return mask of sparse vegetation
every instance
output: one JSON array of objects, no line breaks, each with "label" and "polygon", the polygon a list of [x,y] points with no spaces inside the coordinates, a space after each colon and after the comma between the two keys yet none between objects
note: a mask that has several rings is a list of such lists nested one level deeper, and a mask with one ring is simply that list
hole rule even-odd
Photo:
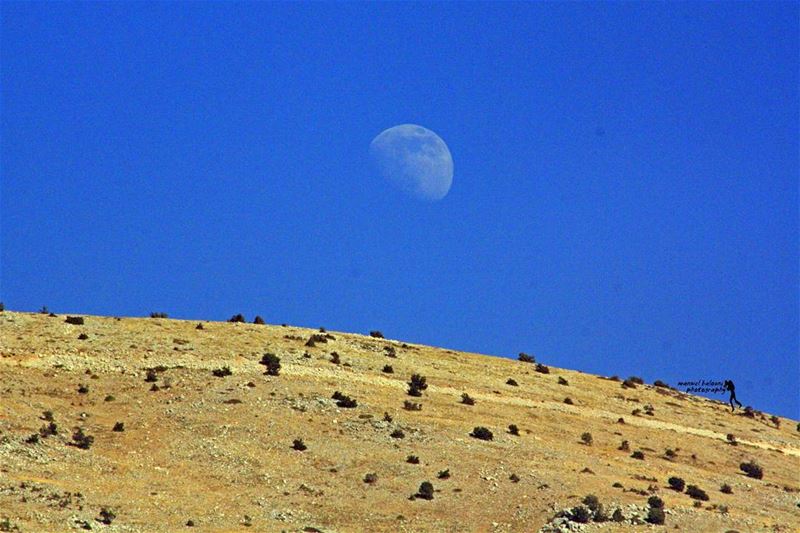
[{"label": "sparse vegetation", "polygon": [[725,483],[720,487],[720,491],[723,493],[728,494],[732,494],[733,492],[732,488],[729,484]]},{"label": "sparse vegetation", "polygon": [[89,392],[89,388],[88,386],[84,384],[80,384],[77,390],[78,393],[82,394],[86,394]]},{"label": "sparse vegetation", "polygon": [[340,357],[339,353],[335,351],[331,353],[331,363],[338,365],[341,363]]},{"label": "sparse vegetation", "polygon": [[709,497],[706,492],[701,489],[695,485],[688,485],[686,488],[686,494],[692,498],[696,500],[704,501],[708,501]]},{"label": "sparse vegetation", "polygon": [[390,365],[384,365],[383,369],[382,370],[383,373],[390,373],[388,374],[394,373],[393,367]]},{"label": "sparse vegetation", "polygon": [[195,328],[197,330],[203,330],[204,328],[203,324],[202,323],[198,323]]},{"label": "sparse vegetation", "polygon": [[100,509],[98,521],[106,525],[111,525],[114,519],[116,519],[116,514],[110,509],[105,507]]},{"label": "sparse vegetation", "polygon": [[281,366],[280,362],[280,358],[273,353],[265,353],[262,357],[260,364],[265,366],[265,375],[278,376],[280,372]]},{"label": "sparse vegetation", "polygon": [[612,513],[611,520],[618,523],[620,522],[624,522],[625,520],[624,514],[622,513],[621,509],[618,508]]},{"label": "sparse vegetation", "polygon": [[438,480],[439,479],[448,479],[451,477],[449,469],[444,469],[446,470],[439,471],[437,475]]},{"label": "sparse vegetation", "polygon": [[490,441],[493,440],[493,434],[488,428],[480,426],[476,426],[473,430],[469,435],[472,437],[477,439]]},{"label": "sparse vegetation", "polygon": [[668,479],[669,487],[673,490],[680,492],[684,491],[685,483],[682,478],[673,476]]},{"label": "sparse vegetation", "polygon": [[593,442],[593,438],[590,432],[584,432],[581,436],[581,440],[583,444],[590,446],[591,446]]},{"label": "sparse vegetation", "polygon": [[574,405],[574,401],[569,397],[566,397],[563,401],[564,404],[570,405]]},{"label": "sparse vegetation", "polygon": [[461,398],[461,403],[467,405],[471,405],[469,406],[475,405],[475,400],[466,393],[462,393]]},{"label": "sparse vegetation", "polygon": [[404,409],[408,411],[421,411],[423,406],[419,403],[410,401],[411,400],[405,400],[404,403]]},{"label": "sparse vegetation", "polygon": [[397,439],[403,439],[405,436],[404,432],[400,429],[394,429],[390,435],[390,437]]},{"label": "sparse vegetation", "polygon": [[152,368],[148,369],[147,369],[146,373],[145,382],[156,382],[158,378],[158,376],[156,370]]},{"label": "sparse vegetation", "polygon": [[413,374],[410,379],[408,383],[408,395],[417,397],[422,396],[422,391],[428,388],[425,377],[418,374]]},{"label": "sparse vegetation", "polygon": [[368,484],[373,484],[377,482],[378,478],[377,474],[375,473],[367,473],[365,476],[363,481]]},{"label": "sparse vegetation", "polygon": [[406,459],[406,462],[412,464],[419,464],[420,460],[419,460],[418,456],[412,455],[408,455]]},{"label": "sparse vegetation", "polygon": [[618,448],[618,450],[628,452],[626,451],[630,451],[629,442],[628,440],[623,440]]},{"label": "sparse vegetation", "polygon": [[117,432],[124,432],[124,423],[119,421],[114,424],[112,431]]},{"label": "sparse vegetation", "polygon": [[78,428],[72,435],[72,445],[81,449],[88,450],[94,442],[94,437],[87,435],[83,432],[82,428]]},{"label": "sparse vegetation", "polygon": [[50,421],[49,423],[42,426],[39,431],[39,435],[43,438],[48,438],[46,437],[57,435],[58,433],[58,428],[56,422]]},{"label": "sparse vegetation", "polygon": [[308,447],[303,441],[303,439],[294,439],[292,442],[292,448],[293,450],[297,450],[298,452],[302,452],[307,451]]},{"label": "sparse vegetation", "polygon": [[305,346],[312,347],[316,346],[317,343],[328,343],[328,337],[324,334],[312,334],[309,338],[305,345]]},{"label": "sparse vegetation", "polygon": [[754,461],[750,461],[745,463],[744,462],[740,464],[740,469],[749,477],[756,479],[763,479],[763,468]]},{"label": "sparse vegetation", "polygon": [[512,378],[508,378],[506,382],[507,385],[512,386],[518,386],[518,385],[517,381]]},{"label": "sparse vegetation", "polygon": [[423,481],[420,486],[417,493],[414,496],[421,499],[432,500],[434,496],[434,489],[433,484],[427,481]]},{"label": "sparse vegetation", "polygon": [[648,499],[648,505],[651,507],[659,508],[663,508],[664,507],[664,503],[662,499],[657,496],[653,495],[655,496],[650,496]]},{"label": "sparse vegetation", "polygon": [[645,458],[643,451],[637,450],[633,452],[631,456],[632,458],[640,460],[644,460]]},{"label": "sparse vegetation", "polygon": [[546,365],[539,363],[537,363],[535,369],[536,372],[544,374],[548,374],[550,373],[550,369]]},{"label": "sparse vegetation", "polygon": [[354,399],[339,392],[340,391],[335,391],[331,398],[337,401],[337,406],[341,408],[353,408],[357,407],[357,401]]},{"label": "sparse vegetation", "polygon": [[519,430],[519,428],[514,424],[510,424],[508,427],[508,431],[511,435],[518,436],[520,435]]},{"label": "sparse vegetation", "polygon": [[232,372],[229,366],[228,367],[227,365],[220,368],[214,369],[211,373],[216,377],[226,377],[232,375]]},{"label": "sparse vegetation", "polygon": [[770,421],[774,424],[776,428],[780,428],[780,420],[776,415],[772,415],[770,419]]},{"label": "sparse vegetation", "polygon": [[568,381],[564,378],[560,376],[558,378],[558,384],[560,385],[567,386],[569,385]]},{"label": "sparse vegetation", "polygon": [[662,388],[670,388],[670,386],[666,383],[661,380],[655,380],[654,385],[654,386]]},{"label": "sparse vegetation", "polygon": [[668,447],[665,451],[664,456],[669,460],[673,460],[677,455],[677,453],[673,450],[669,448]]},{"label": "sparse vegetation", "polygon": [[621,417],[620,417],[618,418],[617,419],[617,424],[623,424],[625,423],[625,419]]},{"label": "sparse vegetation", "polygon": [[535,363],[535,358],[527,353],[521,352],[518,356],[518,360],[522,362],[529,363]]},{"label": "sparse vegetation", "polygon": [[592,514],[588,507],[584,505],[580,505],[572,508],[569,513],[568,517],[570,521],[583,524],[588,523],[590,521]]}]

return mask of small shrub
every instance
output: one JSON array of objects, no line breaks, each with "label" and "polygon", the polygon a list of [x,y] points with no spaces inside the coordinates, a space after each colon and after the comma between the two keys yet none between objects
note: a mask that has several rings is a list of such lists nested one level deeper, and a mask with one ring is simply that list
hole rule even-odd
[{"label": "small shrub", "polygon": [[363,481],[368,484],[373,484],[377,482],[378,478],[378,477],[376,473],[369,473],[367,474],[366,474]]},{"label": "small shrub", "polygon": [[410,411],[421,411],[423,406],[419,403],[413,402],[405,399],[404,404],[404,409]]},{"label": "small shrub", "polygon": [[228,321],[228,322],[235,323],[242,323],[246,322],[246,321],[245,317],[241,314],[236,314],[231,317]]},{"label": "small shrub", "polygon": [[623,451],[630,451],[629,442],[628,440],[623,440],[619,447],[618,446],[618,450]]},{"label": "small shrub", "polygon": [[385,412],[383,417],[383,421],[390,423],[394,420],[393,419],[391,415],[387,412]]},{"label": "small shrub", "polygon": [[385,365],[382,370],[385,373],[390,373],[388,374],[394,373],[393,367],[390,365]]},{"label": "small shrub", "polygon": [[754,461],[748,461],[750,462],[740,464],[740,470],[746,473],[747,476],[752,478],[759,479],[763,479],[763,468]]},{"label": "small shrub", "polygon": [[667,448],[664,454],[665,458],[669,460],[674,460],[676,456],[677,458],[677,453],[673,450],[669,448]]},{"label": "small shrub", "polygon": [[124,432],[124,423],[119,421],[114,424],[112,431],[117,432]]},{"label": "small shrub", "polygon": [[628,381],[630,381],[638,385],[643,385],[644,383],[643,379],[639,377],[635,376],[632,376],[628,378]]},{"label": "small shrub", "polygon": [[592,445],[593,441],[593,438],[590,432],[584,432],[581,436],[581,441],[586,445]]},{"label": "small shrub", "polygon": [[213,370],[212,373],[215,377],[226,377],[232,375],[232,372],[229,366],[223,366],[223,367],[216,369]]},{"label": "small shrub", "polygon": [[419,460],[418,456],[412,455],[408,455],[406,459],[406,462],[412,464],[419,464],[420,461]]},{"label": "small shrub", "polygon": [[344,395],[337,390],[332,397],[333,399],[337,400],[337,406],[341,408],[353,408],[357,407],[357,401],[349,396]]},{"label": "small shrub", "polygon": [[292,449],[293,449],[297,451],[305,451],[307,448],[302,439],[295,439],[293,440]]},{"label": "small shrub", "polygon": [[479,426],[474,428],[472,432],[469,435],[472,437],[477,439],[490,441],[493,440],[493,436],[492,432],[488,429],[484,427]]},{"label": "small shrub", "polygon": [[514,473],[513,473],[509,476],[509,480],[514,483],[518,483],[520,481],[520,477],[518,476]]},{"label": "small shrub", "polygon": [[664,524],[665,520],[665,513],[662,507],[651,507],[648,512],[646,519],[648,523],[659,525]]},{"label": "small shrub", "polygon": [[156,392],[160,390],[160,387],[155,383],[153,383],[149,390],[152,392]]},{"label": "small shrub", "polygon": [[434,489],[433,484],[427,481],[421,482],[421,484],[415,497],[428,500],[432,500],[434,495]]},{"label": "small shrub", "polygon": [[392,358],[397,358],[395,346],[388,345],[383,347],[386,354],[386,356]]},{"label": "small shrub", "polygon": [[726,483],[722,485],[720,489],[721,492],[727,494],[732,494],[733,492],[732,487],[728,484]]},{"label": "small shrub", "polygon": [[506,382],[507,385],[514,386],[518,386],[518,385],[517,381],[512,378],[509,378]]},{"label": "small shrub", "polygon": [[81,428],[78,428],[71,437],[73,441],[72,445],[85,450],[89,449],[94,441],[94,437],[85,434]]},{"label": "small shrub", "polygon": [[726,437],[728,443],[735,446],[738,445],[735,435],[728,433]]},{"label": "small shrub", "polygon": [[0,312],[3,312],[5,309],[3,302],[0,302]]},{"label": "small shrub", "polygon": [[644,460],[645,458],[644,454],[642,451],[638,450],[636,451],[634,451],[631,456],[632,458],[640,460]]},{"label": "small shrub", "polygon": [[422,396],[422,391],[428,388],[425,377],[418,374],[413,374],[408,384],[408,395],[417,397]]},{"label": "small shrub", "polygon": [[42,419],[46,421],[54,421],[54,416],[52,411],[48,410],[42,412]]},{"label": "small shrub", "polygon": [[156,370],[151,368],[146,371],[145,383],[146,382],[156,382],[158,378]]},{"label": "small shrub", "polygon": [[612,487],[617,488],[624,488],[624,486],[619,482],[614,482],[612,485]]},{"label": "small shrub", "polygon": [[654,386],[662,388],[670,388],[670,386],[666,383],[660,380],[656,380],[654,383]]},{"label": "small shrub", "polygon": [[631,413],[633,416],[637,416],[641,415],[641,410],[637,408],[638,409],[634,409]]},{"label": "small shrub", "polygon": [[662,499],[657,496],[650,496],[648,499],[648,505],[651,507],[659,508],[663,508],[664,507],[664,503]]},{"label": "small shrub", "polygon": [[461,399],[461,403],[467,405],[475,405],[475,400],[466,393],[462,393]]},{"label": "small shrub", "polygon": [[587,507],[583,505],[579,505],[571,509],[569,513],[569,520],[573,522],[580,523],[584,524],[589,522],[591,518],[591,512]]},{"label": "small shrub", "polygon": [[688,485],[686,488],[686,494],[692,498],[696,500],[707,501],[709,500],[707,493],[698,487],[694,485]]},{"label": "small shrub", "polygon": [[515,436],[519,436],[519,429],[516,424],[512,424],[508,426],[508,430],[510,434]]},{"label": "small shrub", "polygon": [[559,376],[558,380],[558,384],[560,385],[567,386],[569,385],[568,381],[564,378],[560,376]]},{"label": "small shrub", "polygon": [[535,371],[543,374],[549,374],[550,372],[550,368],[545,365],[540,363],[536,363]]},{"label": "small shrub", "polygon": [[564,404],[570,405],[574,405],[574,401],[569,397],[566,397],[563,401]]},{"label": "small shrub", "polygon": [[316,343],[327,343],[328,339],[326,335],[322,334],[312,334],[304,346],[312,347],[316,346]]},{"label": "small shrub", "polygon": [[622,512],[618,507],[612,514],[611,520],[618,523],[620,522],[624,522],[625,518]]},{"label": "small shrub", "polygon": [[266,369],[265,371],[265,375],[278,376],[280,371],[281,366],[280,362],[280,358],[273,353],[265,353],[262,357],[260,364],[264,365]]},{"label": "small shrub", "polygon": [[168,314],[167,313],[159,312],[151,312],[150,314],[150,318],[168,318]]},{"label": "small shrub", "polygon": [[680,492],[684,491],[685,483],[682,478],[672,476],[668,479],[668,483],[671,489]]},{"label": "small shrub", "polygon": [[531,363],[535,363],[535,358],[532,356],[523,352],[522,352],[518,354],[518,359],[520,362]]},{"label": "small shrub", "polygon": [[78,337],[78,340],[88,340],[89,338],[88,334],[84,333],[80,333]]},{"label": "small shrub", "polygon": [[437,475],[438,480],[439,479],[448,479],[451,477],[449,469],[444,469],[446,470],[439,471]]},{"label": "small shrub", "polygon": [[110,509],[106,508],[102,508],[99,514],[100,518],[97,520],[106,525],[111,525],[113,521],[116,517],[116,514]]},{"label": "small shrub", "polygon": [[381,331],[375,330],[369,332],[369,336],[373,338],[378,338],[382,339],[385,337],[384,336]]},{"label": "small shrub", "polygon": [[618,417],[617,423],[620,424],[625,424],[625,422],[624,418],[620,417],[619,419]]},{"label": "small shrub", "polygon": [[39,431],[39,435],[43,438],[46,438],[50,436],[58,435],[58,428],[55,422],[51,421],[49,423],[42,426]]},{"label": "small shrub", "polygon": [[630,378],[623,381],[621,387],[624,388],[635,388],[637,387],[636,383],[630,380]]},{"label": "small shrub", "polygon": [[87,394],[89,391],[89,387],[84,384],[80,384],[77,390],[78,393],[83,394]]},{"label": "small shrub", "polygon": [[84,325],[84,318],[79,316],[68,316],[65,318],[65,322],[69,324],[76,325]]},{"label": "small shrub", "polygon": [[338,365],[341,363],[340,357],[338,353],[338,352],[335,351],[331,353],[331,363]]},{"label": "small shrub", "polygon": [[403,439],[405,436],[404,432],[400,429],[395,429],[390,435],[390,437],[397,439]]},{"label": "small shrub", "polygon": [[773,424],[774,424],[776,428],[779,428],[780,426],[780,420],[776,415],[772,415],[770,419]]},{"label": "small shrub", "polygon": [[260,325],[264,325],[266,324],[263,318],[259,315],[258,315],[254,318],[253,323],[253,324]]},{"label": "small shrub", "polygon": [[34,445],[39,443],[40,439],[40,435],[37,433],[33,433],[23,441],[27,444]]},{"label": "small shrub", "polygon": [[197,330],[203,330],[204,328],[203,324],[202,323],[198,323],[195,328]]}]

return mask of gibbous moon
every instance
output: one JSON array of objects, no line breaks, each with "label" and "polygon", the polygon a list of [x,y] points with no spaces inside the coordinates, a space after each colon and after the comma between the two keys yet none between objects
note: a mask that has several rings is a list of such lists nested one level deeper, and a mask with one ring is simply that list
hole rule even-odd
[{"label": "gibbous moon", "polygon": [[383,177],[405,193],[421,200],[436,201],[446,197],[452,184],[453,172],[453,161],[447,145],[436,133],[421,126],[412,124],[403,124],[387,129],[374,138],[370,145],[370,156]]}]

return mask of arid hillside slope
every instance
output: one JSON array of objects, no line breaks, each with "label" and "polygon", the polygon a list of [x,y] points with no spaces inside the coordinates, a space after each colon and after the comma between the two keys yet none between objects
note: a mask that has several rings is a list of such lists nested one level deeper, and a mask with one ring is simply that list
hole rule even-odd
[{"label": "arid hillside slope", "polygon": [[[66,316],[4,311],[0,315],[0,531],[47,532],[90,530],[114,532],[236,531],[293,532],[487,532],[679,530],[689,532],[800,531],[800,434],[797,421],[756,413],[733,413],[722,403],[651,385],[622,386],[621,381],[532,363],[447,350],[362,335],[283,326],[144,318],[82,317],[84,324],[68,324]],[[279,357],[279,375],[265,375],[264,353]],[[748,477],[739,465],[753,461],[762,468],[763,478]],[[415,373],[426,379],[417,396],[409,395],[409,381]],[[694,489],[670,489],[672,476],[707,493],[707,501]],[[652,495],[664,502],[663,526],[646,522],[659,520]],[[471,436],[477,426],[490,430],[492,441]],[[604,513],[589,499],[588,517],[581,501],[596,494]],[[419,489],[425,480],[433,485],[432,499]]]}]

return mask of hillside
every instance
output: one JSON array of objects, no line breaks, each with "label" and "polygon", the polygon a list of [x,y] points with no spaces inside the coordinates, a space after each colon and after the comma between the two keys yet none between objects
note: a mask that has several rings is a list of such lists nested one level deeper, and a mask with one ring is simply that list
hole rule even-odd
[{"label": "hillside", "polygon": [[[67,315],[0,312],[0,531],[55,532],[87,529],[112,532],[236,531],[295,532],[467,532],[596,531],[800,531],[800,433],[795,420],[730,411],[726,404],[647,384],[628,389],[616,380],[552,367],[544,374],[532,363],[430,347],[362,335],[294,327],[239,323],[85,316],[82,326],[65,322]],[[597,496],[609,517],[619,507],[622,521],[579,524],[555,517],[560,511],[578,506],[589,493]],[[651,494],[664,500],[665,525],[644,523]],[[669,488],[668,479],[674,476],[707,492],[707,502]],[[417,398],[406,393],[411,374],[425,376],[427,386]],[[279,375],[265,375],[264,353],[274,353],[280,360]],[[763,468],[762,480],[746,476],[739,465],[753,460]],[[434,485],[433,499],[411,498],[426,480]],[[493,440],[482,440],[469,435],[479,425],[491,430]],[[336,391],[358,402],[350,408],[332,398]],[[421,410],[404,410],[405,401],[421,403]],[[72,438],[78,428],[94,440]],[[306,450],[293,449],[293,440],[302,439]],[[463,392],[474,400],[474,406],[462,403]],[[325,339],[306,347],[312,334]],[[511,423],[519,427],[518,436],[508,432]]]}]

